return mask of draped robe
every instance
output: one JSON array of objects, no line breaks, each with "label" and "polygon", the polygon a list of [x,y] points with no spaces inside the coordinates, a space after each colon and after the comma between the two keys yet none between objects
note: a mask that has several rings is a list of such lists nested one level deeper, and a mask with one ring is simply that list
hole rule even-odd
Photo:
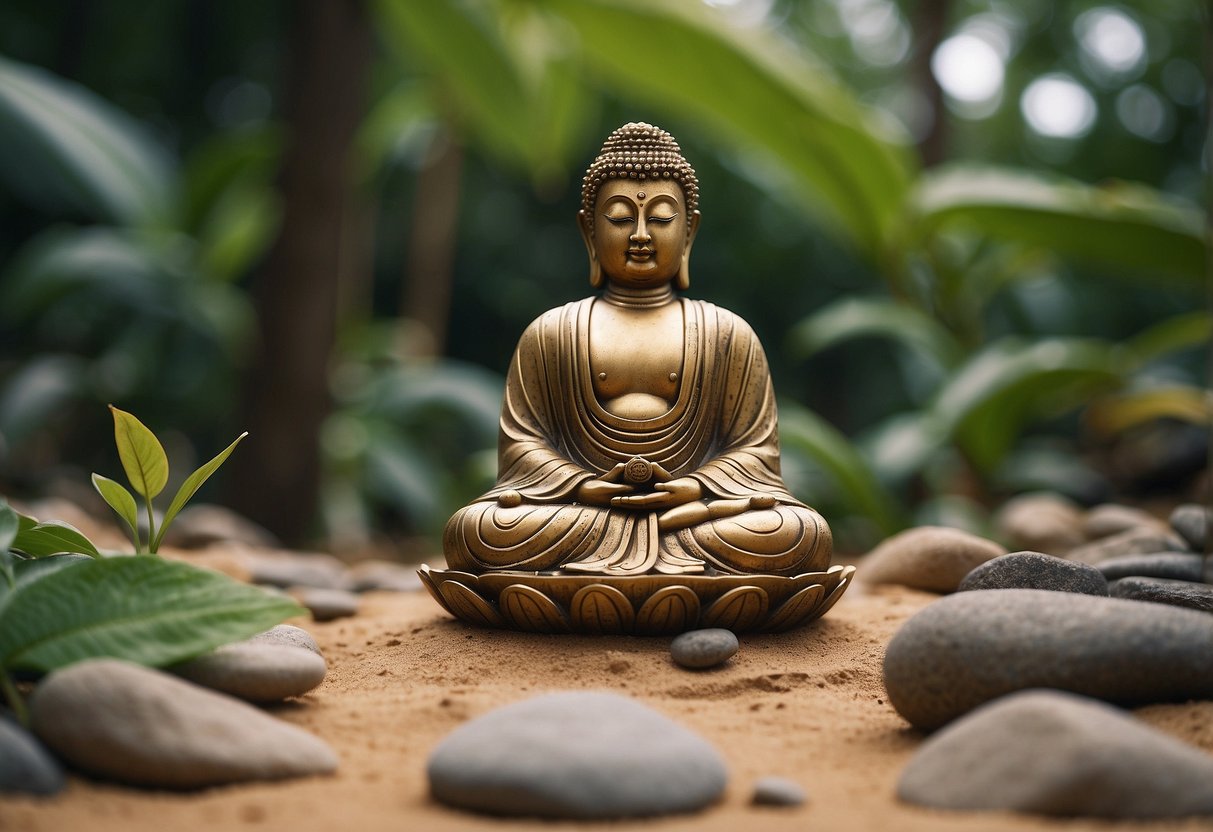
[{"label": "draped robe", "polygon": [[[444,534],[444,550],[450,567],[475,572],[502,569],[618,574],[711,572],[789,574],[825,569],[829,564],[832,537],[824,518],[789,494],[780,475],[776,406],[766,358],[755,334],[740,317],[704,301],[681,299],[684,327],[683,364],[677,396],[669,410],[657,418],[634,420],[608,412],[596,398],[590,366],[589,319],[594,297],[551,310],[531,324],[522,337],[510,364],[500,424],[498,485],[451,517]],[[693,477],[702,487],[703,501],[770,496],[776,505],[663,533],[657,528],[660,511],[576,504],[578,486],[637,456],[660,464],[674,477]]]}]

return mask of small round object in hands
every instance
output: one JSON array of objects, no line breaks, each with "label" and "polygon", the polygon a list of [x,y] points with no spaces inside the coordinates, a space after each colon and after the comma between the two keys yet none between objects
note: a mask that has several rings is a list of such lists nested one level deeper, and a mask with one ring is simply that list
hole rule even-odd
[{"label": "small round object in hands", "polygon": [[633,458],[627,463],[624,475],[626,481],[635,484],[640,484],[648,482],[653,477],[653,471],[652,464],[638,456]]},{"label": "small round object in hands", "polygon": [[519,506],[522,502],[522,496],[517,490],[509,489],[498,496],[498,503],[501,507],[510,508]]}]

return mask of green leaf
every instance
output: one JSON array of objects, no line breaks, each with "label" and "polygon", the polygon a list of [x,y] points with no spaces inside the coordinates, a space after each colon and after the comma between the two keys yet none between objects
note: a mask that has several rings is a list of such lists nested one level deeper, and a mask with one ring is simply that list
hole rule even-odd
[{"label": "green leaf", "polygon": [[531,105],[523,78],[491,20],[470,4],[441,2],[403,3],[387,0],[374,4],[381,30],[387,37],[388,45],[411,61],[421,61],[433,74],[443,95],[440,110],[457,125],[467,127],[500,157],[516,162],[528,160],[532,137],[529,117]]},{"label": "green leaf", "polygon": [[127,476],[135,491],[149,500],[157,495],[163,490],[168,478],[168,460],[157,437],[133,415],[110,405],[115,427],[115,439],[121,461]]},{"label": "green leaf", "polygon": [[984,235],[1041,247],[1068,256],[1138,273],[1143,279],[1176,278],[1195,288],[1204,286],[1208,247],[1200,211],[1194,206],[1166,197],[1148,188],[1121,182],[1096,187],[1070,180],[996,168],[956,165],[923,174],[912,197],[912,208],[920,237],[945,227],[966,227]]},{"label": "green leaf", "polygon": [[905,519],[897,502],[886,489],[872,470],[870,465],[842,433],[811,411],[788,403],[781,403],[779,424],[781,444],[797,449],[818,463],[832,476],[845,502],[876,523],[883,534],[890,535],[905,527]]},{"label": "green leaf", "polygon": [[1208,344],[1213,334],[1213,318],[1207,311],[1198,311],[1172,317],[1148,328],[1131,339],[1124,346],[1140,363],[1147,363],[1175,352],[1185,349]]},{"label": "green leaf", "polygon": [[158,549],[163,537],[171,522],[188,501],[206,481],[222,464],[239,444],[249,434],[245,431],[225,449],[190,475],[182,484],[164,516],[157,534],[151,546],[151,552],[155,553]]},{"label": "green leaf", "polygon": [[95,488],[105,501],[127,524],[131,531],[132,537],[137,536],[137,504],[130,492],[117,482],[93,472],[92,479]]},{"label": "green leaf", "polygon": [[702,4],[659,0],[546,0],[538,5],[555,13],[572,27],[601,85],[624,96],[630,104],[658,106],[700,122],[706,135],[719,136],[759,165],[774,168],[789,194],[827,220],[836,221],[867,254],[883,254],[895,234],[915,164],[906,146],[888,138],[889,128],[861,106],[854,95],[832,76],[824,65],[766,29],[743,30],[731,25],[727,18]]},{"label": "green leaf", "polygon": [[5,150],[0,156],[0,180],[44,208],[61,213],[64,207],[85,212],[90,218],[126,224],[162,225],[171,204],[175,173],[170,159],[131,118],[85,88],[37,68],[0,57],[0,144]]},{"label": "green leaf", "polygon": [[1105,436],[1113,437],[1140,425],[1166,418],[1206,426],[1213,425],[1213,393],[1204,389],[1183,385],[1167,385],[1124,393],[1097,400],[1085,411],[1084,420],[1091,429]]},{"label": "green leaf", "polygon": [[305,610],[292,601],[233,580],[221,574],[179,562],[143,557],[117,557],[77,564],[18,589],[0,613],[0,668],[48,672],[89,658],[112,657],[158,667],[192,658],[229,642],[249,637]]},{"label": "green leaf", "polygon": [[20,519],[18,513],[2,499],[0,499],[0,552],[6,552],[12,545],[20,529]]},{"label": "green leaf", "polygon": [[62,522],[47,522],[20,529],[11,547],[34,558],[40,558],[55,554],[70,553],[87,555],[93,558],[101,558],[100,553],[84,534],[70,525]]},{"label": "green leaf", "polygon": [[919,309],[887,299],[844,298],[825,307],[802,321],[793,328],[789,341],[793,353],[799,357],[806,357],[850,339],[875,336],[890,339],[925,356],[941,370],[956,366],[963,356],[962,347],[942,325]]},{"label": "green leaf", "polygon": [[0,617],[15,591],[64,568],[76,564],[91,561],[90,557],[78,554],[59,554],[36,559],[18,561],[14,567],[14,582],[12,587],[0,584]]}]

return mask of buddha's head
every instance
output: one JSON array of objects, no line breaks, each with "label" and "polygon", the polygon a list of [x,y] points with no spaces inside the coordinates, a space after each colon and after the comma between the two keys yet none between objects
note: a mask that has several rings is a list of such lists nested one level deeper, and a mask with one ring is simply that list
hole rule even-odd
[{"label": "buddha's head", "polygon": [[582,206],[578,218],[591,263],[590,283],[597,289],[607,280],[634,287],[656,286],[673,281],[679,290],[689,287],[689,254],[699,222],[697,181],[694,170],[682,155],[680,147],[669,133],[647,123],[629,123],[612,132],[583,179]]}]

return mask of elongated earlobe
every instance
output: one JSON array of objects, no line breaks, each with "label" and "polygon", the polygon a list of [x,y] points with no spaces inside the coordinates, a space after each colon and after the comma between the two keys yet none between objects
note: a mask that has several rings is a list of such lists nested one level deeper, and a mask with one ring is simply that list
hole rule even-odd
[{"label": "elongated earlobe", "polygon": [[689,260],[693,243],[698,229],[701,216],[700,212],[697,210],[691,213],[687,239],[675,281],[675,288],[681,291],[688,289],[690,285]]},{"label": "elongated earlobe", "polygon": [[589,282],[592,288],[597,289],[602,287],[604,280],[600,262],[597,257],[589,216],[582,209],[578,214],[578,226],[586,246],[590,264]]}]

